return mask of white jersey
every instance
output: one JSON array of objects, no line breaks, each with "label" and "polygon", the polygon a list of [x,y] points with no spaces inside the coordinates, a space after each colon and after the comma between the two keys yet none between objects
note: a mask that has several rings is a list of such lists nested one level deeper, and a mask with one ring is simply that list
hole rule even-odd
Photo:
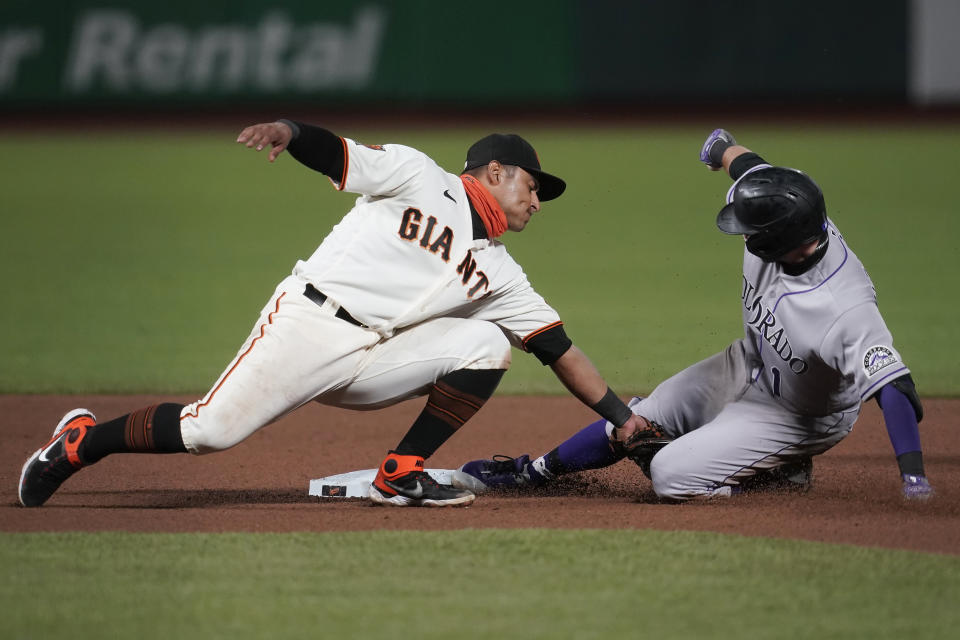
[{"label": "white jersey", "polygon": [[344,137],[345,159],[343,178],[337,189],[361,194],[352,210],[337,224],[308,260],[298,262],[293,272],[346,309],[353,317],[384,336],[431,318],[450,316],[487,320],[500,326],[516,347],[533,332],[560,321],[558,315],[530,285],[521,267],[510,257],[502,243],[488,239],[474,239],[473,224],[468,198],[459,176],[444,171],[433,160],[415,149],[396,144],[366,146]]},{"label": "white jersey", "polygon": [[[187,450],[198,453],[228,448],[293,409],[311,401],[352,409],[375,409],[427,394],[442,377],[457,370],[507,370],[511,363],[511,347],[525,348],[524,341],[560,323],[558,315],[532,288],[522,270],[499,241],[475,237],[474,218],[461,178],[446,172],[421,152],[399,145],[365,146],[344,138],[345,162],[339,189],[361,194],[351,211],[337,224],[308,260],[297,262],[294,272],[279,284],[238,353],[205,397],[183,409],[180,429]],[[308,296],[307,284],[326,297]]]},{"label": "white jersey", "polygon": [[828,221],[828,247],[825,255],[813,268],[798,276],[786,275],[779,263],[765,262],[745,250],[741,296],[748,363],[753,362],[752,376],[761,387],[792,411],[801,415],[820,416],[853,409],[880,389],[882,385],[910,372],[893,346],[892,338],[878,309],[874,287],[861,262],[844,241],[832,221]]}]

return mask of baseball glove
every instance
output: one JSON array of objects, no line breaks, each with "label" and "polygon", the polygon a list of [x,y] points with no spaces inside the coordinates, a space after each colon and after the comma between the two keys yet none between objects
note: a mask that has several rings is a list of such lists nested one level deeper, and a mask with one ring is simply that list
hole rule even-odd
[{"label": "baseball glove", "polygon": [[644,423],[644,427],[638,429],[623,442],[619,438],[615,428],[612,442],[614,450],[622,454],[638,465],[646,477],[650,478],[650,464],[654,455],[672,441],[664,431],[662,426],[642,416],[638,416]]}]

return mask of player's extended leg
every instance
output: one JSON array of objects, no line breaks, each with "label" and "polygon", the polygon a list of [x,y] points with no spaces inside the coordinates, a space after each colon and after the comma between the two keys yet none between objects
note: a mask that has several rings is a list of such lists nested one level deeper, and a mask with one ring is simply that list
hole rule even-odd
[{"label": "player's extended leg", "polygon": [[[406,434],[382,462],[370,494],[371,499],[380,504],[430,506],[465,505],[473,501],[473,493],[436,484],[423,470],[423,462],[477,412],[492,395],[510,362],[510,344],[500,329],[490,322],[462,319],[440,318],[407,329],[374,347],[361,373],[348,385],[317,398],[322,403],[351,408],[378,408],[411,397],[427,395],[426,405]],[[436,497],[415,496],[421,488]]]},{"label": "player's extended leg", "polygon": [[183,405],[164,403],[147,407],[104,423],[97,424],[94,414],[86,409],[76,409],[67,413],[56,427],[51,440],[32,455],[23,466],[18,487],[19,500],[23,506],[34,507],[43,505],[67,478],[83,467],[91,465],[111,453],[125,452],[138,453],[186,453],[180,433],[179,418]]},{"label": "player's extended leg", "polygon": [[205,453],[229,448],[284,414],[351,375],[368,347],[378,342],[378,336],[335,317],[302,295],[305,284],[292,276],[279,286],[243,345],[205,398],[188,406],[168,403],[147,407],[98,425],[91,411],[77,409],[67,414],[57,427],[51,440],[29,458],[23,467],[19,485],[20,502],[26,506],[40,506],[76,471],[114,453]]},{"label": "player's extended leg", "polygon": [[[740,396],[747,386],[747,374],[742,341],[737,340],[726,349],[681,371],[660,384],[648,398],[634,398],[627,404],[634,413],[646,417],[671,438],[675,438],[700,426],[714,418],[726,404]],[[493,487],[509,487],[542,484],[565,474],[608,466],[623,458],[623,454],[611,446],[609,438],[614,425],[604,420],[600,420],[585,427],[546,454],[534,459],[527,455],[512,458],[505,456],[470,461],[459,469],[464,475],[454,476],[454,483],[480,493]],[[660,434],[651,432],[650,437],[660,440]]]},{"label": "player's extended leg", "polygon": [[461,466],[458,474],[454,474],[451,484],[479,493],[496,488],[540,486],[562,475],[579,471],[601,468],[611,465],[623,458],[623,454],[612,446],[609,436],[610,423],[602,419],[585,427],[546,454],[534,459],[526,454],[515,458],[497,455],[490,459],[473,460]]},{"label": "player's extended leg", "polygon": [[[430,456],[469,419],[473,416],[493,393],[505,370],[481,370],[461,369],[445,375],[433,385],[428,395],[426,406],[394,450],[390,451],[382,462],[370,491],[370,496],[376,503],[397,506],[464,506],[472,502],[474,497],[473,493],[434,483],[431,477],[423,471],[424,460]],[[417,488],[430,484],[429,496],[413,495]]]},{"label": "player's extended leg", "polygon": [[690,366],[659,384],[649,396],[631,404],[632,411],[662,426],[669,438],[677,438],[710,422],[730,403],[740,398],[749,386],[749,375],[743,340],[739,338],[724,350]]},{"label": "player's extended leg", "polygon": [[763,391],[752,385],[739,400],[728,405],[709,423],[680,437],[662,449],[652,460],[651,473],[654,489],[659,497],[676,501],[727,496],[737,492],[756,474],[792,463],[801,462],[826,451],[847,436],[857,416],[856,412],[840,413],[820,418],[800,417],[787,412]]},{"label": "player's extended leg", "polygon": [[279,286],[275,295],[262,311],[260,318],[236,356],[204,398],[184,408],[180,421],[184,444],[190,452],[200,454],[227,449],[321,394],[350,381],[370,349],[380,341],[379,335],[334,316],[336,309],[318,305],[304,294],[304,283],[291,275]]}]

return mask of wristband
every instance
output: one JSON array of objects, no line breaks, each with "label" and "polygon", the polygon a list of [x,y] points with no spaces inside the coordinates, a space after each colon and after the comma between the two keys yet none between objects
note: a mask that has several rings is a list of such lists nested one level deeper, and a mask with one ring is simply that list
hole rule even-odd
[{"label": "wristband", "polygon": [[281,123],[287,125],[291,129],[292,135],[291,140],[294,140],[299,137],[300,131],[300,127],[295,122],[288,119],[280,119],[275,122]]},{"label": "wristband", "polygon": [[746,152],[736,157],[731,163],[728,172],[730,176],[733,180],[737,180],[745,174],[749,170],[762,164],[766,164],[766,161],[760,156],[753,152]]},{"label": "wristband", "polygon": [[632,417],[633,413],[608,386],[607,391],[600,401],[591,406],[596,413],[610,422],[616,427],[620,427]]},{"label": "wristband", "polygon": [[723,167],[723,156],[726,151],[733,144],[721,137],[716,139],[709,149],[709,153],[708,157],[712,165],[719,167]]}]

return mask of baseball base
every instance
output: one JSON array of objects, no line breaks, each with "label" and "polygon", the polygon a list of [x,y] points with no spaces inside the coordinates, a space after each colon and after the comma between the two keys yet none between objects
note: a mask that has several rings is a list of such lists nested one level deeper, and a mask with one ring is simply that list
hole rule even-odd
[{"label": "baseball base", "polygon": [[[365,469],[314,479],[310,481],[308,494],[322,499],[329,498],[367,498],[369,486],[373,481],[378,469]],[[457,470],[447,469],[426,469],[424,470],[440,484],[450,484],[455,475],[463,473]]]}]

